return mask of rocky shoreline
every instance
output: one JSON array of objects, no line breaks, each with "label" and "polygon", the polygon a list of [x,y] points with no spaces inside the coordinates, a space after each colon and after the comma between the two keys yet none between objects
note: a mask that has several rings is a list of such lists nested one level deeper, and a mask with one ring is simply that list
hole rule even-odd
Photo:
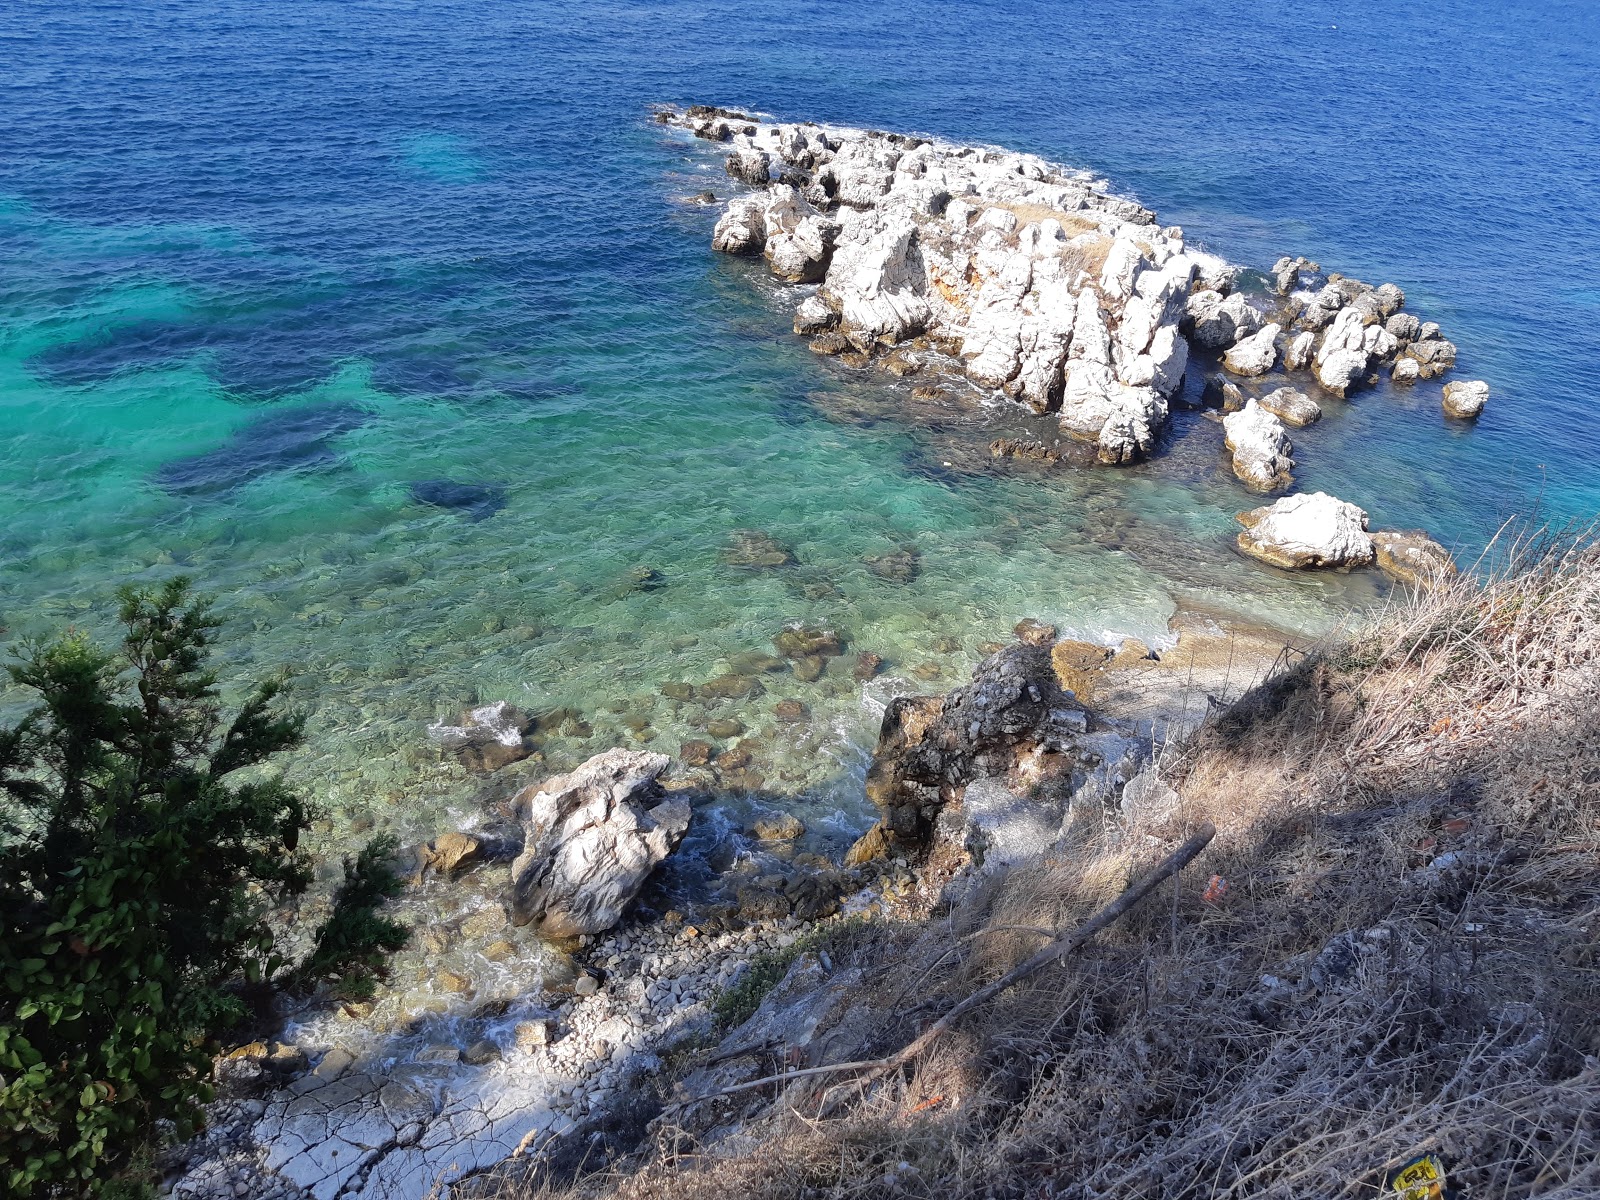
[{"label": "rocky shoreline", "polygon": [[[810,856],[744,856],[670,910],[667,892],[637,897],[676,864],[678,840],[702,797],[694,768],[645,751],[607,750],[573,772],[529,785],[512,802],[521,829],[444,834],[409,851],[406,869],[443,887],[499,891],[503,913],[545,923],[568,967],[530,972],[527,991],[452,1026],[454,1039],[417,1043],[431,1024],[375,1038],[359,1005],[332,1024],[305,1023],[235,1049],[217,1062],[218,1096],[204,1137],[177,1150],[169,1161],[171,1195],[217,1200],[226,1197],[420,1199],[459,1180],[467,1196],[473,1179],[565,1170],[582,1157],[629,1151],[682,1076],[689,1091],[719,1087],[766,1070],[764,1054],[723,1054],[773,1018],[769,1006],[729,1024],[727,998],[777,969],[750,998],[757,1002],[820,929],[916,916],[990,872],[1039,856],[1070,838],[1075,825],[1149,803],[1140,777],[1156,746],[1195,726],[1219,696],[1235,696],[1265,675],[1284,636],[1218,625],[1198,614],[1180,628],[1176,648],[1159,658],[1137,641],[1115,650],[1063,638],[1042,621],[1021,622],[1014,641],[983,660],[971,683],[945,696],[903,697],[887,710],[867,787],[883,818],[836,863]],[[796,822],[775,819],[751,834],[777,846],[794,837]],[[642,854],[614,852],[630,836],[649,841]],[[809,1054],[803,1030],[789,1030],[786,1042]],[[785,996],[814,1000],[792,980]],[[485,718],[513,719],[498,705]],[[541,902],[529,907],[531,877]]]},{"label": "rocky shoreline", "polygon": [[[852,1022],[848,989],[827,965],[817,931],[926,915],[999,871],[1068,849],[1086,827],[1160,830],[1172,795],[1159,780],[1158,751],[1265,676],[1294,644],[1290,635],[1186,611],[1173,620],[1176,645],[1159,653],[1132,639],[1113,647],[1064,637],[1045,621],[1025,620],[951,693],[890,698],[864,787],[880,819],[843,854],[797,853],[801,824],[782,812],[754,820],[733,849],[689,848],[716,790],[752,784],[749,753],[691,740],[674,756],[620,747],[494,800],[481,827],[448,831],[410,850],[403,865],[416,884],[447,891],[472,913],[449,927],[415,931],[429,953],[481,928],[513,987],[480,998],[471,977],[440,969],[441,986],[474,1008],[451,1024],[423,1014],[379,1030],[370,1007],[315,998],[277,1030],[220,1058],[208,1133],[170,1155],[168,1189],[174,1196],[402,1200],[491,1193],[507,1179],[557,1176],[632,1150],[669,1102],[704,1145],[738,1140],[741,1112],[696,1101],[775,1069],[849,1058],[871,1021]],[[660,122],[726,148],[725,170],[740,190],[723,204],[712,239],[719,252],[762,257],[795,292],[793,329],[820,354],[908,379],[934,400],[956,387],[1057,422],[1060,440],[999,439],[988,450],[997,459],[1132,466],[1156,451],[1171,412],[1198,377],[1225,430],[1230,470],[1254,494],[1291,489],[1297,450],[1289,437],[1386,371],[1395,383],[1436,378],[1454,366],[1456,347],[1405,309],[1401,289],[1349,280],[1297,258],[1253,274],[1190,245],[1181,231],[1091,177],[1030,156],[875,131],[770,122],[720,108],[661,111]],[[1240,514],[1239,550],[1278,568],[1373,568],[1418,587],[1456,570],[1448,552],[1421,532],[1372,531],[1362,508],[1322,493],[1290,493]],[[499,702],[429,731],[441,753],[492,779],[528,758],[536,717]],[[782,631],[761,664],[663,695],[747,696],[765,665],[814,681],[849,643],[834,630],[797,624]],[[770,571],[793,561],[768,535],[746,531],[724,553],[730,566]],[[1486,384],[1452,381],[1442,404],[1450,419],[1475,418],[1488,398]],[[881,578],[914,577],[918,555],[904,548],[866,563]],[[882,660],[860,652],[851,675],[860,684],[877,676]],[[544,940],[543,958],[525,961],[516,933]],[[774,709],[780,724],[806,715],[792,698]],[[826,1010],[829,1041],[812,1040]]]}]

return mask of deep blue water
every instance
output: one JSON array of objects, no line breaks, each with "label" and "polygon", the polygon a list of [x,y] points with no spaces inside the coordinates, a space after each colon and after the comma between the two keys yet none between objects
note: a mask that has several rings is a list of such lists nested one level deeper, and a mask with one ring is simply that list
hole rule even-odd
[{"label": "deep blue water", "polygon": [[[223,596],[240,672],[296,662],[319,714],[314,758],[338,814],[455,803],[459,780],[421,782],[420,723],[477,694],[579,704],[592,716],[593,741],[550,750],[573,755],[627,736],[611,702],[645,715],[669,750],[706,715],[659,702],[662,679],[707,677],[790,618],[830,619],[904,670],[944,653],[948,685],[987,639],[1034,612],[1091,634],[1158,633],[1174,602],[1234,602],[1311,628],[1378,594],[1369,582],[1280,578],[1233,556],[1231,512],[1246,503],[1206,441],[1144,469],[1046,482],[944,473],[949,446],[893,427],[841,425],[819,417],[810,393],[856,386],[796,345],[751,273],[709,254],[709,215],[673,199],[716,180],[714,158],[648,123],[653,102],[705,102],[1002,144],[1100,171],[1216,252],[1259,267],[1290,253],[1374,282],[1392,280],[1462,348],[1457,377],[1488,379],[1494,396],[1476,428],[1445,427],[1434,399],[1375,393],[1299,437],[1302,483],[1363,503],[1383,525],[1423,525],[1471,559],[1506,516],[1590,520],[1600,508],[1600,8],[1590,3],[1289,4],[765,3],[9,3],[0,8],[0,570],[0,616],[15,634],[89,619],[114,583],[190,570]],[[859,689],[842,677],[808,695],[818,727],[762,761],[770,790],[818,786],[806,763],[850,759]],[[777,579],[728,572],[717,549],[736,527],[762,527],[796,547],[804,574]],[[909,543],[923,554],[924,578],[899,590],[861,570],[861,557]],[[1098,499],[1137,521],[1126,544],[1101,536]],[[627,572],[643,564],[664,572],[665,588],[630,593]]]}]

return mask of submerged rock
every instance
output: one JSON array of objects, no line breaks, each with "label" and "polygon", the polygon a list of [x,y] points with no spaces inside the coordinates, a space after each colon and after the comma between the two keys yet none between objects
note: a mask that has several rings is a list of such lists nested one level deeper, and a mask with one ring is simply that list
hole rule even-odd
[{"label": "submerged rock", "polygon": [[458,512],[474,522],[485,520],[506,506],[508,491],[504,486],[465,483],[444,479],[413,482],[409,487],[409,495],[417,502]]},{"label": "submerged rock", "polygon": [[1223,417],[1226,447],[1232,452],[1232,466],[1237,477],[1252,488],[1268,491],[1288,486],[1295,461],[1290,456],[1292,447],[1281,420],[1252,398],[1241,411]]},{"label": "submerged rock", "polygon": [[1368,515],[1358,507],[1324,493],[1295,494],[1238,516],[1238,520],[1247,527],[1237,538],[1240,550],[1273,565],[1289,569],[1342,568],[1371,565],[1376,551],[1367,530]]},{"label": "submerged rock", "polygon": [[1447,549],[1420,530],[1404,531],[1386,531],[1373,532],[1371,536],[1376,550],[1376,565],[1387,574],[1401,582],[1420,588],[1431,587],[1458,574],[1457,565]]},{"label": "submerged rock", "polygon": [[1322,415],[1320,406],[1306,394],[1289,387],[1281,387],[1260,398],[1259,402],[1261,407],[1290,426],[1302,427],[1315,423]]},{"label": "submerged rock", "polygon": [[748,569],[771,569],[792,566],[797,560],[789,548],[770,534],[760,530],[740,529],[732,531],[722,554],[723,561],[730,566]]},{"label": "submerged rock", "polygon": [[515,925],[531,925],[544,937],[555,939],[602,932],[616,923],[655,867],[673,851],[688,829],[692,812],[687,799],[665,799],[657,779],[671,761],[663,754],[612,749],[591,758],[574,771],[523,790],[514,802],[525,811],[525,846],[511,867],[510,911]]},{"label": "submerged rock", "polygon": [[920,573],[920,552],[914,547],[904,547],[888,553],[863,557],[863,561],[868,571],[879,578],[902,584],[913,582]]},{"label": "submerged rock", "polygon": [[488,773],[529,756],[533,749],[524,735],[535,725],[531,715],[505,701],[499,701],[468,710],[456,726],[440,723],[428,727],[429,736],[440,744],[445,752],[453,755],[470,771]]}]

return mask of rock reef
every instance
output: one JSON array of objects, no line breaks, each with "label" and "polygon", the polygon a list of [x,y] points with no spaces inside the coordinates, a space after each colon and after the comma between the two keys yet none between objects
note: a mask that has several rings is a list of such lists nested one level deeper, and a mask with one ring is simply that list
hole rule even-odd
[{"label": "rock reef", "polygon": [[[748,190],[727,200],[713,230],[712,247],[730,255],[762,256],[777,279],[803,287],[794,307],[793,328],[817,352],[858,368],[875,361],[898,378],[914,373],[959,380],[993,401],[1009,400],[1054,419],[1063,438],[1089,444],[1098,462],[1123,467],[1151,456],[1192,371],[1208,376],[1207,397],[1222,396],[1233,473],[1251,490],[1274,492],[1291,486],[1294,463],[1284,425],[1309,426],[1323,415],[1315,394],[1340,400],[1379,383],[1384,369],[1398,385],[1436,379],[1454,367],[1458,350],[1436,325],[1404,310],[1406,295],[1395,283],[1373,285],[1323,269],[1307,257],[1284,257],[1258,274],[1199,248],[1137,201],[1113,194],[1104,180],[1034,155],[877,130],[776,121],[724,108],[659,110],[658,122],[727,146],[723,169]],[[1054,465],[1076,457],[1044,441],[1011,437],[992,440],[990,458]],[[1482,411],[1486,384],[1447,385],[1444,414],[1467,421]],[[1286,553],[1299,566],[1358,566],[1362,556]],[[1247,553],[1275,562],[1269,538],[1240,538]]]}]

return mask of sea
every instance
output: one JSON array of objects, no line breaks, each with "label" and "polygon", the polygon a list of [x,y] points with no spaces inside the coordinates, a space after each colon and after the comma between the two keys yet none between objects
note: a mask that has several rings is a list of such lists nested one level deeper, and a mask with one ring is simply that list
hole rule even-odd
[{"label": "sea", "polygon": [[[655,124],[653,105],[701,103],[1004,146],[1097,172],[1205,248],[1258,270],[1289,254],[1373,283],[1393,282],[1461,348],[1456,376],[1490,383],[1488,410],[1471,426],[1442,419],[1437,384],[1363,392],[1295,434],[1298,485],[1360,503],[1377,527],[1427,529],[1471,568],[1507,521],[1564,526],[1600,512],[1600,7],[1590,2],[1133,3],[465,0],[7,0],[0,8],[0,614],[8,643],[77,628],[112,637],[117,587],[190,575],[223,619],[217,666],[226,697],[286,668],[308,721],[306,745],[280,768],[319,805],[318,846],[331,855],[381,831],[409,840],[484,821],[486,784],[442,757],[427,728],[495,699],[546,715],[537,757],[508,771],[533,780],[616,744],[669,752],[696,738],[752,756],[717,807],[731,827],[758,809],[801,813],[812,848],[835,853],[870,820],[860,781],[886,698],[953,687],[1026,616],[1086,638],[1168,645],[1180,609],[1265,622],[1309,639],[1360,618],[1390,597],[1380,576],[1278,573],[1237,554],[1235,512],[1259,503],[1230,476],[1214,419],[1180,411],[1153,461],[1128,469],[999,469],[985,449],[1005,410],[905,421],[902,382],[816,357],[788,329],[793,297],[754,265],[709,250],[716,209],[691,203],[696,192],[730,193],[717,148]],[[836,629],[847,651],[812,682],[764,668],[776,634],[793,621]],[[790,551],[793,565],[762,571],[729,560],[750,530]],[[754,670],[760,694],[686,700],[682,686]],[[863,683],[851,668],[862,651],[882,657],[883,673]],[[8,685],[0,709],[14,717],[29,697]]]}]

